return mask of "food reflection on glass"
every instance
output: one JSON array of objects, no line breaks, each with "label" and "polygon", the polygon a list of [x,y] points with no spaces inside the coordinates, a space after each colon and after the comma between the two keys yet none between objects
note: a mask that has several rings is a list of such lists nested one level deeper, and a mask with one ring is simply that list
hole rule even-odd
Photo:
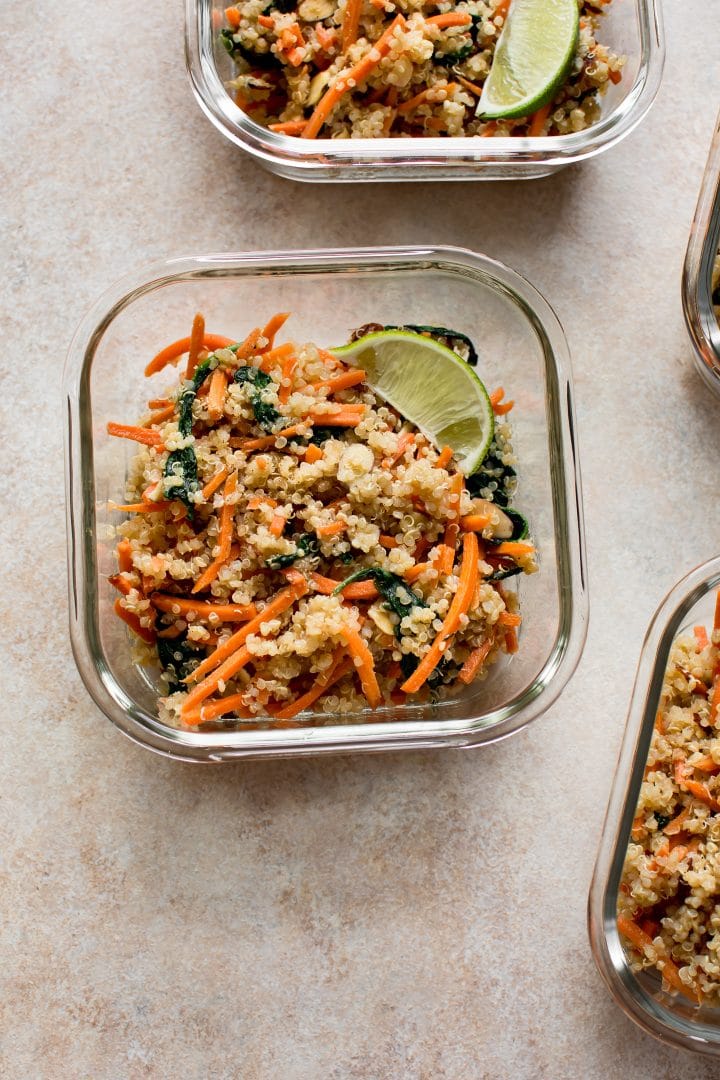
[{"label": "food reflection on glass", "polygon": [[618,929],[629,951],[633,970],[657,969],[667,990],[680,993],[696,1003],[720,1004],[720,725],[720,593],[712,629],[700,626],[675,641],[666,670],[652,740],[625,861],[618,902]]},{"label": "food reflection on glass", "polygon": [[280,313],[239,341],[206,332],[202,315],[195,318],[190,336],[165,347],[147,364],[147,376],[180,364],[179,374],[163,396],[151,398],[138,426],[109,422],[108,433],[140,444],[128,470],[126,502],[110,508],[127,516],[117,527],[116,611],[134,633],[136,663],[162,668],[159,719],[173,727],[288,726],[362,712],[366,720],[378,706],[438,700],[483,677],[499,656],[517,651],[521,618],[509,579],[538,568],[525,517],[510,505],[518,485],[508,415],[513,406],[501,387],[489,395],[474,369],[479,357],[467,336],[441,326],[365,326],[354,332],[348,344],[334,349],[275,340],[289,315]]},{"label": "food reflection on glass", "polygon": [[307,139],[526,136],[560,135],[584,130],[600,117],[600,97],[610,83],[619,83],[625,61],[602,43],[602,18],[611,0],[465,0],[452,5],[439,0],[246,0],[227,8],[221,38],[237,67],[229,87],[238,106],[259,124],[279,134]]}]

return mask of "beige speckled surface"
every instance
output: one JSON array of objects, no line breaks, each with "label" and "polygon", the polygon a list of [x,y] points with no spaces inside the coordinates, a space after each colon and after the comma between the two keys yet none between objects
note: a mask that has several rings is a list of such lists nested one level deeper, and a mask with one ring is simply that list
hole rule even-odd
[{"label": "beige speckled surface", "polygon": [[[580,169],[525,186],[298,187],[265,174],[217,135],[196,108],[184,76],[180,3],[97,5],[38,3],[28,8],[10,0],[0,34],[3,56],[3,390],[0,402],[8,499],[3,517],[3,725],[0,776],[1,1003],[0,1076],[11,1078],[312,1078],[450,1078],[706,1080],[717,1074],[711,1063],[661,1047],[635,1029],[612,1004],[593,966],[585,933],[585,899],[641,638],[659,598],[684,570],[716,552],[720,532],[718,408],[692,372],[679,301],[679,275],[692,211],[716,112],[720,54],[703,55],[717,37],[715,0],[665,4],[670,51],[664,88],[647,123],[620,147]],[[66,345],[78,320],[103,287],[142,261],[193,250],[429,241],[471,246],[512,263],[545,291],[565,324],[574,360],[588,532],[592,622],[584,660],[563,699],[528,732],[486,751],[260,764],[199,770],[158,759],[124,740],[90,703],[73,665],[67,638],[59,374]],[[688,527],[677,500],[693,473],[692,526]]]}]

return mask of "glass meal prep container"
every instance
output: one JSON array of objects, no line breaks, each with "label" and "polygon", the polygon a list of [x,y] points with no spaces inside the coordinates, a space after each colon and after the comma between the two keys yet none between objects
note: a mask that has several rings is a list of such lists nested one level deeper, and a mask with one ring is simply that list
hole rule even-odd
[{"label": "glass meal prep container", "polygon": [[647,1032],[665,1042],[682,1048],[715,1055],[720,1054],[720,1008],[704,1004],[699,1007],[681,994],[663,990],[660,974],[653,969],[635,974],[629,965],[628,947],[618,932],[616,908],[625,857],[635,815],[665,674],[674,642],[680,636],[692,632],[695,625],[712,628],[717,588],[720,584],[720,556],[694,569],[673,588],[657,610],[643,644],[622,744],[589,897],[588,920],[591,946],[599,971],[620,1008]]},{"label": "glass meal prep container", "polygon": [[617,143],[642,120],[658,91],[664,62],[664,42],[657,0],[615,0],[603,18],[603,40],[613,50],[627,58],[622,80],[601,97],[601,120],[582,132],[552,137],[495,138],[319,139],[308,141],[271,132],[256,123],[235,104],[225,85],[234,76],[233,62],[219,39],[225,4],[214,0],[186,0],[186,62],[193,90],[202,110],[224,135],[278,175],[305,181],[516,179],[541,177],[564,166],[584,160]]},{"label": "glass meal prep container", "polygon": [[703,379],[716,393],[720,394],[720,328],[713,300],[714,269],[720,246],[720,116],[714,134],[691,230],[683,272],[682,287],[682,300],[686,322],[694,347],[696,367]]},{"label": "glass meal prep container", "polygon": [[[168,261],[123,281],[102,298],[82,323],[71,345],[64,375],[71,641],[84,684],[103,712],[135,741],[169,756],[199,761],[225,761],[240,757],[446,746],[467,747],[494,741],[522,728],[548,708],[572,675],[585,641],[587,614],[581,497],[567,346],[560,324],[546,301],[517,273],[484,256],[455,248],[411,248],[205,255]],[[487,678],[457,692],[438,706],[419,703],[383,707],[344,718],[323,715],[324,724],[284,730],[179,731],[161,724],[157,717],[157,673],[133,666],[127,628],[113,613],[114,591],[107,579],[116,569],[111,525],[123,519],[107,505],[123,493],[127,468],[136,447],[106,434],[107,420],[136,418],[152,388],[142,371],[156,348],[185,335],[196,311],[204,312],[209,329],[240,334],[264,312],[293,311],[288,333],[294,339],[329,346],[346,341],[350,330],[367,322],[436,324],[452,327],[470,336],[480,352],[479,374],[492,385],[501,383],[517,402],[512,415],[514,448],[518,459],[519,495],[539,551],[540,569],[519,586],[523,622],[518,653],[493,665]]]}]

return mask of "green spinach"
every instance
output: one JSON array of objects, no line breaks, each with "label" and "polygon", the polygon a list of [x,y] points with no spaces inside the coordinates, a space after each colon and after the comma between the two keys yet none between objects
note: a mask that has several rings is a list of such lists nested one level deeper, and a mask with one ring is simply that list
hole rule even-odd
[{"label": "green spinach", "polygon": [[[396,614],[401,622],[415,607],[427,607],[424,599],[411,590],[401,578],[390,572],[377,567],[367,567],[356,571],[339,584],[333,591],[333,595],[337,595],[351,583],[364,580],[372,579],[384,601],[386,608]],[[395,629],[395,636],[401,638],[399,622]]]},{"label": "green spinach", "polygon": [[315,557],[319,552],[319,544],[316,537],[309,533],[304,533],[295,540],[297,550],[293,553],[282,554],[273,556],[266,560],[266,566],[272,569],[282,569],[291,566],[299,559],[305,557]]},{"label": "green spinach", "polygon": [[271,377],[260,369],[249,366],[242,366],[236,372],[234,378],[235,382],[242,385],[249,384],[251,387],[250,398],[256,422],[265,430],[270,430],[280,417],[280,413],[270,404],[264,401],[262,397],[262,391],[273,382]]}]

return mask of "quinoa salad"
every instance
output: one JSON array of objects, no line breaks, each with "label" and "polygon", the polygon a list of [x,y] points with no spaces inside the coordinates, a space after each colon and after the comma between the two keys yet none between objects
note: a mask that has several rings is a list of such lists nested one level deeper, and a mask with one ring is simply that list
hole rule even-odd
[{"label": "quinoa salad", "polygon": [[635,970],[658,970],[667,989],[678,991],[696,1003],[720,1004],[720,629],[720,601],[718,597],[714,628],[709,635],[702,625],[675,641],[665,675],[655,727],[624,867],[618,902],[618,927],[631,955],[631,966]]},{"label": "quinoa salad", "polygon": [[[288,316],[283,312],[239,341],[206,332],[202,315],[195,318],[191,335],[164,348],[145,368],[148,376],[181,364],[164,396],[151,398],[139,424],[108,423],[108,433],[139,445],[130,463],[124,503],[109,506],[119,514],[115,610],[132,632],[134,661],[159,674],[159,719],[172,727],[293,726],[349,714],[368,720],[379,706],[432,701],[484,677],[491,663],[518,650],[521,618],[510,578],[537,570],[526,521],[511,505],[517,482],[508,415],[513,406],[500,387],[489,397],[495,417],[493,437],[478,469],[466,478],[457,467],[452,449],[437,445],[370,388],[363,370],[342,363],[332,352],[313,344],[275,341]],[[463,361],[476,362],[471,341],[444,328],[405,328],[449,345]]]},{"label": "quinoa salad", "polygon": [[611,0],[579,0],[580,26],[575,55],[568,74],[551,102],[525,118],[488,121],[476,116],[476,109],[510,5],[510,0],[461,0],[453,4],[435,0],[247,0],[226,9],[222,40],[236,64],[237,76],[228,84],[238,106],[259,124],[281,134],[305,138],[381,138],[558,135],[581,131],[600,118],[600,97],[610,83],[620,82],[624,60],[602,44],[602,17]]}]

